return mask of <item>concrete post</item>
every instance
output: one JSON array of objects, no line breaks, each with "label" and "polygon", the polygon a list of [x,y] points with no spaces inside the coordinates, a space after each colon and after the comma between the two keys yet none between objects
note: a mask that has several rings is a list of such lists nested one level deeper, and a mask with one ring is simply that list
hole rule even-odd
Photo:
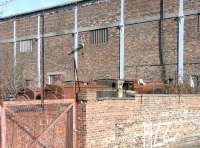
[{"label": "concrete post", "polygon": [[179,84],[183,84],[184,74],[184,0],[179,0],[179,17],[178,21],[179,25],[178,43],[178,82]]},{"label": "concrete post", "polygon": [[120,15],[120,80],[124,80],[124,75],[125,67],[124,69],[125,65],[125,55],[124,46],[124,42],[125,36],[124,38],[125,32],[125,28],[124,13],[124,1],[126,0],[121,0],[121,4]]},{"label": "concrete post", "polygon": [[37,42],[38,40],[37,49],[37,73],[36,75],[37,79],[36,77],[37,83],[37,85],[40,89],[41,85],[41,32],[40,28],[41,24],[41,17],[39,14],[38,19],[38,23],[37,27],[38,25],[37,32]]},{"label": "concrete post", "polygon": [[74,57],[76,66],[78,67],[77,60],[78,62],[78,51],[77,53],[78,45],[78,6],[75,6],[74,13],[74,48],[73,46],[74,53]]},{"label": "concrete post", "polygon": [[14,20],[13,25],[13,83],[15,87],[16,72],[16,43],[17,45],[16,38],[16,20]]},{"label": "concrete post", "polygon": [[123,97],[123,85],[124,81],[122,80],[118,80],[117,85],[118,97],[121,98]]}]

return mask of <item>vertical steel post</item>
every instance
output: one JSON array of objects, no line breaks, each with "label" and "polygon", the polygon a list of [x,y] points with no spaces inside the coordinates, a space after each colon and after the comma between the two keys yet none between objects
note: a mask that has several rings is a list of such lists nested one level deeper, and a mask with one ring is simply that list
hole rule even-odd
[{"label": "vertical steel post", "polygon": [[179,0],[179,13],[178,18],[179,16],[178,21],[179,25],[178,30],[179,30],[178,35],[178,82],[179,84],[183,84],[184,74],[184,0]]},{"label": "vertical steel post", "polygon": [[126,0],[121,0],[120,13],[120,27],[119,25],[120,29],[120,80],[124,80],[125,75],[124,77],[125,63],[125,55],[124,46],[124,42],[125,36],[124,38],[125,32],[125,28],[124,13],[124,1]]},{"label": "vertical steel post", "polygon": [[41,85],[41,29],[40,31],[41,23],[41,17],[39,14],[38,18],[38,22],[37,35],[37,42],[38,40],[37,49],[37,79],[36,77],[37,81],[37,85],[40,89]]},{"label": "vertical steel post", "polygon": [[16,43],[17,45],[16,38],[16,20],[14,20],[13,25],[13,83],[15,87],[15,83],[16,79],[15,81],[16,77]]},{"label": "vertical steel post", "polygon": [[78,6],[76,5],[74,9],[74,48],[73,46],[74,53],[74,57],[76,66],[78,66],[77,62],[78,60],[78,51],[77,53],[78,45]]}]

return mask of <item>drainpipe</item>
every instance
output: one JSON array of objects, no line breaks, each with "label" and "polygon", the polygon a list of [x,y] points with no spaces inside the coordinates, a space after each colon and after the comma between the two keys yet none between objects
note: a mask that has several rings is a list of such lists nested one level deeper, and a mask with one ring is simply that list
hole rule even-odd
[{"label": "drainpipe", "polygon": [[184,0],[179,0],[179,13],[178,18],[179,16],[178,21],[179,25],[178,30],[179,31],[178,34],[178,84],[183,84],[184,74]]},{"label": "drainpipe", "polygon": [[160,13],[159,28],[159,52],[160,62],[162,70],[161,73],[161,77],[162,81],[165,81],[166,79],[166,70],[164,56],[165,44],[164,40],[165,42],[164,25],[164,0],[160,0]]},{"label": "drainpipe", "polygon": [[16,20],[14,20],[13,25],[13,84],[15,87],[16,75]]},{"label": "drainpipe", "polygon": [[125,36],[124,38],[125,32],[125,28],[124,13],[124,1],[126,0],[121,0],[120,17],[120,26],[119,24],[120,30],[120,80],[124,80],[124,69],[125,61],[125,57],[124,53],[125,55],[124,46],[124,42]]},{"label": "drainpipe", "polygon": [[39,14],[38,18],[38,22],[37,35],[37,42],[38,40],[37,48],[37,79],[36,77],[37,83],[37,85],[40,89],[41,85],[41,34],[40,30],[41,22],[41,17]]}]

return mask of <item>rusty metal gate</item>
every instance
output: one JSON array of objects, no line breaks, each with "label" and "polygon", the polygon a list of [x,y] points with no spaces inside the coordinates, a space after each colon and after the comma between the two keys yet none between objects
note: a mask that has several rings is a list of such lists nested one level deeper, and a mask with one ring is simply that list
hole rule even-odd
[{"label": "rusty metal gate", "polygon": [[38,104],[40,103],[36,101],[19,103],[14,104],[14,102],[10,103],[13,105],[5,105],[1,109],[1,148],[7,148],[73,148],[73,104],[68,102],[68,103],[63,101],[59,103],[59,101],[57,102],[49,100],[44,105]]}]

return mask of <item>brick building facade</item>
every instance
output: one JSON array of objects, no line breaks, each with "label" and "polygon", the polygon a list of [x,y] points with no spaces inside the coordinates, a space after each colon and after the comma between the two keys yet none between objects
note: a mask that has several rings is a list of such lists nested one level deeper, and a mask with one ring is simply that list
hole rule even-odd
[{"label": "brick building facade", "polygon": [[[31,80],[36,84],[37,80],[38,38],[38,15],[40,15],[40,22],[41,43],[44,50],[44,66],[46,83],[55,79],[53,76],[62,75],[65,80],[74,80],[72,55],[69,54],[73,48],[73,33],[74,8],[78,4],[78,21],[79,43],[85,45],[78,53],[78,67],[79,79],[83,81],[88,81],[107,78],[115,79],[119,79],[120,57],[119,47],[120,41],[120,31],[119,27],[120,17],[120,0],[84,0],[77,2],[55,7],[17,15],[0,19],[0,54],[1,84],[5,84],[9,73],[13,70],[14,65],[16,64],[16,73],[22,74],[24,79]],[[178,18],[179,0],[125,0],[125,79],[132,79],[141,78],[145,80],[159,80],[172,78],[176,81],[177,71],[177,54]],[[200,67],[199,59],[200,57],[199,49],[200,25],[200,18],[199,14],[200,0],[185,0],[184,4],[185,16],[185,36],[184,67],[185,78],[188,83],[190,76],[198,76]],[[14,48],[16,44],[16,63],[13,59],[14,55]]]}]

